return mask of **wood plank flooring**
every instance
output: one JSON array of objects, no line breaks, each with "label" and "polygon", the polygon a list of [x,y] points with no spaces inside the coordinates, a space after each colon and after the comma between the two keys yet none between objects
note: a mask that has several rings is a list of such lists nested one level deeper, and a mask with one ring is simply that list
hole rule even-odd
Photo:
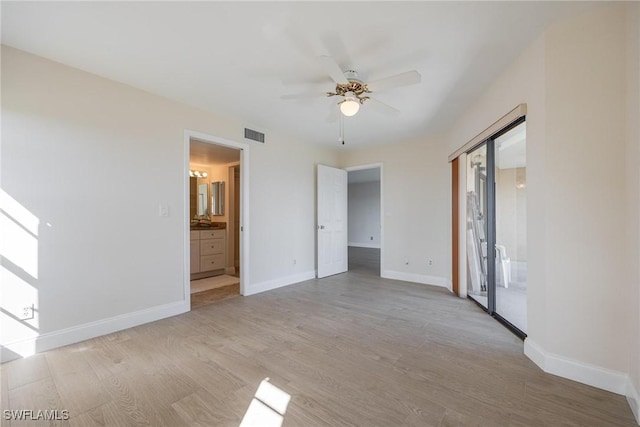
[{"label": "wood plank flooring", "polygon": [[204,306],[220,301],[230,298],[236,297],[240,295],[240,284],[234,284],[225,286],[218,288],[195,293],[191,294],[191,310]]},{"label": "wood plank flooring", "polygon": [[[181,315],[1,365],[2,409],[69,409],[71,418],[58,424],[45,422],[36,425],[104,426],[238,426],[260,382],[269,376],[271,383],[292,396],[283,422],[289,426],[637,426],[624,397],[543,373],[523,355],[523,343],[470,301],[454,297],[445,289],[377,278],[378,271],[363,269],[319,280],[313,280],[249,297],[230,298]],[[2,425],[23,426],[29,423],[3,421]]]}]

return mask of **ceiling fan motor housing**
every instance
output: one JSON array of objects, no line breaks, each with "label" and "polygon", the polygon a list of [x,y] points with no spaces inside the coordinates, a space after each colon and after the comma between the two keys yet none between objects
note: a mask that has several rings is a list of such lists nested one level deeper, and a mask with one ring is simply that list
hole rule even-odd
[{"label": "ceiling fan motor housing", "polygon": [[351,70],[346,70],[344,74],[346,78],[349,82],[348,84],[337,84],[336,87],[335,92],[327,92],[327,96],[346,96],[346,94],[350,92],[362,103],[369,98],[361,95],[365,93],[371,93],[366,84],[359,79],[357,71]]}]

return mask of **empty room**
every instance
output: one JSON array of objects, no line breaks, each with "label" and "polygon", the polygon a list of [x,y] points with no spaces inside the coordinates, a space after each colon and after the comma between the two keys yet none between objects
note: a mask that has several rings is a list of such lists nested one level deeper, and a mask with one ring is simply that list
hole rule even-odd
[{"label": "empty room", "polygon": [[640,2],[578,2],[372,2],[41,2],[1,1],[0,274],[0,425],[86,426],[639,426],[640,416]]}]

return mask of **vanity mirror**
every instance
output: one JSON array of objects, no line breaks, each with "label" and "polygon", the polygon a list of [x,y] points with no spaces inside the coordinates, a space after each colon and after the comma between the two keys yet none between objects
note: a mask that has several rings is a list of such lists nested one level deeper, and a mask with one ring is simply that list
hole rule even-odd
[{"label": "vanity mirror", "polygon": [[224,181],[211,182],[211,200],[212,198],[211,207],[211,214],[219,216],[224,215],[224,201],[225,197],[224,192],[225,185]]},{"label": "vanity mirror", "polygon": [[207,183],[198,183],[197,204],[197,216],[208,216],[208,187]]}]

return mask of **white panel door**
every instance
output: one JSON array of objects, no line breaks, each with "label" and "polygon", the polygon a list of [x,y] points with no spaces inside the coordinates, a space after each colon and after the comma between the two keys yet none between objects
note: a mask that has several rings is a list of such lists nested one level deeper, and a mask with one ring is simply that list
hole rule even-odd
[{"label": "white panel door", "polygon": [[317,176],[317,259],[317,277],[320,278],[344,272],[348,270],[347,255],[348,236],[347,231],[347,171],[322,165],[318,165]]}]

